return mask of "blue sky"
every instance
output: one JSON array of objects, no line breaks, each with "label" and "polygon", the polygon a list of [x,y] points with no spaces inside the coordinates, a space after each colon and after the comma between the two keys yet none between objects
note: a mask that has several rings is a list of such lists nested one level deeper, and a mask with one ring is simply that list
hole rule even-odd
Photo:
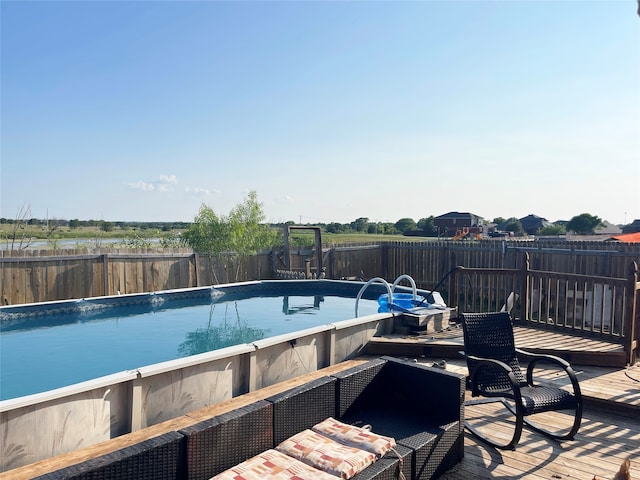
[{"label": "blue sky", "polygon": [[203,202],[224,216],[254,189],[269,221],[348,222],[360,217],[387,222],[467,210],[488,219],[536,214],[553,221],[588,212],[616,224],[640,218],[640,22],[635,1],[201,1],[1,1],[1,171],[0,216],[13,219],[26,204],[32,217],[118,221],[192,221]]}]

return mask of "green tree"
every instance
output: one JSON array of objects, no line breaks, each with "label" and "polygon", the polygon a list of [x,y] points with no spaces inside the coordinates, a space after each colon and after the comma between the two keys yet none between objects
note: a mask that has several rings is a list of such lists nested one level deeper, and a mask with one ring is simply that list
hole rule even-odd
[{"label": "green tree", "polygon": [[397,230],[402,233],[404,233],[410,231],[416,230],[417,228],[416,222],[413,219],[409,218],[400,218],[394,225]]},{"label": "green tree", "polygon": [[586,235],[593,234],[594,230],[598,227],[603,225],[602,221],[599,217],[591,215],[587,213],[584,213],[573,217],[570,219],[566,226],[568,231],[572,231],[580,235]]},{"label": "green tree", "polygon": [[507,219],[504,224],[504,231],[511,232],[515,233],[513,234],[515,235],[522,235],[523,233],[523,228],[519,219],[513,217],[508,219]]},{"label": "green tree", "polygon": [[344,233],[345,229],[344,225],[336,222],[331,222],[333,223],[329,223],[326,227],[326,231],[329,233]]},{"label": "green tree", "polygon": [[367,217],[361,217],[350,223],[350,225],[353,231],[360,232],[367,232],[368,228],[369,220]]},{"label": "green tree", "polygon": [[[183,238],[186,244],[200,254],[206,255],[214,259],[223,261],[228,276],[228,271],[235,271],[233,281],[238,280],[241,258],[254,254],[260,249],[270,247],[278,243],[279,237],[276,231],[269,226],[262,223],[265,217],[255,191],[251,191],[242,203],[235,206],[226,217],[217,215],[212,208],[204,204],[200,208],[199,212],[194,221],[184,233]],[[211,271],[216,282],[220,283],[214,270]]]},{"label": "green tree", "polygon": [[437,229],[434,223],[434,216],[430,216],[419,220],[417,224],[418,229],[422,230],[427,236],[432,235],[437,235]]},{"label": "green tree", "polygon": [[566,230],[565,226],[558,224],[554,224],[542,228],[537,231],[537,235],[546,236],[558,236],[566,234]]},{"label": "green tree", "polygon": [[100,220],[99,223],[99,228],[104,232],[109,232],[113,230],[113,225],[111,222],[103,221],[105,220]]}]

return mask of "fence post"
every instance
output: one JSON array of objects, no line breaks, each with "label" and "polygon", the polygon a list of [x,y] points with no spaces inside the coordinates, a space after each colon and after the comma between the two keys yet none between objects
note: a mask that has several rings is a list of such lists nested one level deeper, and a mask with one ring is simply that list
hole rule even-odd
[{"label": "fence post", "polygon": [[628,277],[628,289],[627,297],[625,302],[626,306],[624,318],[624,348],[627,355],[627,361],[629,365],[634,365],[636,358],[636,348],[637,350],[640,334],[640,313],[638,310],[638,265],[635,261],[630,263]]},{"label": "fence post", "polygon": [[529,273],[530,267],[529,256],[528,252],[525,252],[523,258],[523,264],[521,270],[520,302],[521,308],[520,313],[521,311],[520,319],[527,321],[529,320]]},{"label": "fence post", "polygon": [[103,257],[103,271],[104,291],[104,295],[109,297],[110,293],[109,284],[108,280],[109,276],[109,267],[108,254],[104,252]]},{"label": "fence post", "polygon": [[[457,290],[458,278],[458,268],[451,267],[451,265],[455,265],[456,258],[455,254],[452,250],[450,257],[451,258],[450,269],[449,271],[453,272],[449,279],[449,289],[448,294],[447,305],[452,306],[458,307],[458,303],[459,297]],[[455,297],[455,302],[452,301]],[[452,304],[455,303],[455,305]]]},{"label": "fence post", "polygon": [[200,286],[199,269],[199,258],[198,254],[194,251],[193,256],[194,272],[195,286],[198,287]]},{"label": "fence post", "polygon": [[389,243],[391,242],[387,242],[382,245],[381,258],[382,269],[381,276],[383,278],[388,278],[389,266]]}]

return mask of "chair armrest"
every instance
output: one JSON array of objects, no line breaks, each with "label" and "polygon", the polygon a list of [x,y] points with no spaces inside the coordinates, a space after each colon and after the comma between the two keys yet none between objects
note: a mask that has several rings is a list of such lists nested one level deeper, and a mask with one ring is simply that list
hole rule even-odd
[{"label": "chair armrest", "polygon": [[460,352],[465,358],[472,361],[477,363],[477,365],[473,370],[477,370],[479,366],[484,365],[484,366],[489,365],[497,366],[503,370],[508,374],[513,372],[511,367],[505,363],[501,361],[494,359],[484,358],[466,354],[465,352]]},{"label": "chair armrest", "polygon": [[548,362],[556,365],[562,368],[568,376],[571,382],[574,393],[577,397],[581,397],[581,393],[578,380],[574,371],[569,363],[565,360],[555,355],[541,354],[537,354],[520,349],[516,349],[517,353],[529,358],[531,358],[527,366],[527,370],[526,375],[528,384],[534,387],[533,374],[533,370],[538,362]]},{"label": "chair armrest", "polygon": [[495,359],[484,358],[466,354],[465,352],[460,352],[468,361],[470,360],[474,365],[472,369],[469,373],[472,393],[472,396],[477,396],[480,392],[478,387],[477,378],[482,369],[486,367],[499,368],[505,373],[509,380],[514,396],[517,400],[517,404],[520,404],[521,393],[520,392],[520,386],[510,366],[503,362]]},{"label": "chair armrest", "polygon": [[518,348],[516,348],[516,352],[519,354],[532,359],[534,359],[530,362],[535,363],[539,361],[548,361],[556,364],[564,368],[571,366],[567,361],[558,356],[547,354],[539,354],[531,352]]}]

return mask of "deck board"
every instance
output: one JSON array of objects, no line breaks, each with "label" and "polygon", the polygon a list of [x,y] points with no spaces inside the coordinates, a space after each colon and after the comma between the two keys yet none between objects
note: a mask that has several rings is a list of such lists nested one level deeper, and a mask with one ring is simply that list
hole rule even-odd
[{"label": "deck board", "polygon": [[[439,477],[440,480],[487,479],[570,479],[591,480],[595,475],[604,479],[612,479],[624,459],[631,457],[631,478],[640,478],[640,420],[614,416],[602,411],[586,409],[581,429],[573,441],[557,442],[525,428],[520,442],[515,451],[498,450],[491,447],[467,433],[465,435],[465,457],[460,463]],[[484,410],[485,418],[495,417],[496,412],[491,409],[495,406],[489,405]],[[503,432],[503,436],[511,438],[507,432]]]},{"label": "deck board", "polygon": [[[632,367],[621,368],[585,367],[575,368],[585,400],[585,409],[581,427],[574,441],[558,442],[525,428],[520,442],[515,451],[496,450],[465,431],[465,457],[462,462],[441,476],[439,480],[488,479],[508,479],[523,478],[535,480],[566,479],[592,480],[595,476],[606,480],[612,478],[625,458],[631,457],[631,478],[640,480],[640,364]],[[512,430],[503,423],[507,418],[507,413],[498,403],[465,407],[465,417],[471,421],[485,422],[492,433],[507,441],[511,436]],[[540,381],[562,386],[568,385],[566,377],[551,369],[537,369],[536,374]],[[543,414],[542,423],[549,422],[559,426],[568,426],[572,417],[555,414]],[[463,359],[447,360],[447,369],[464,375],[468,373]],[[420,358],[419,363],[430,363],[434,359]]]},{"label": "deck board", "polygon": [[[517,346],[535,353],[546,353],[561,356],[573,364],[618,367],[624,367],[627,359],[622,344],[593,337],[583,337],[566,332],[521,326],[514,326],[514,335]],[[463,333],[459,324],[453,324],[448,329],[441,332],[417,335],[391,334],[372,338],[369,343],[368,350],[369,354],[382,355],[387,354],[391,355],[428,356],[451,358],[459,357],[459,351],[464,349]]]}]

